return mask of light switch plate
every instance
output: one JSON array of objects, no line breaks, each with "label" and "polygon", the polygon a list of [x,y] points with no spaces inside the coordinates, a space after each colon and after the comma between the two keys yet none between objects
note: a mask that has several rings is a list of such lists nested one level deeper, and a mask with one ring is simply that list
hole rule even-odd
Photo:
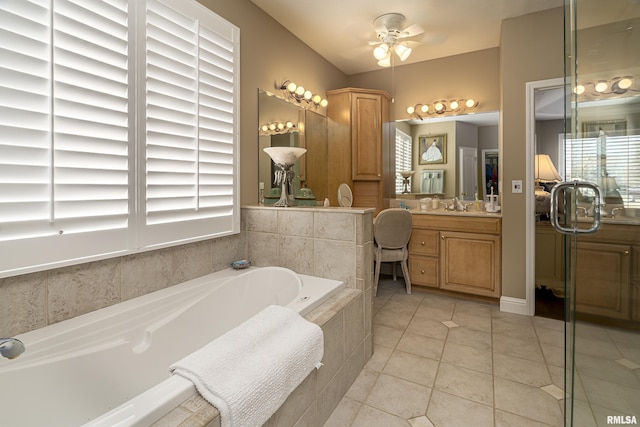
[{"label": "light switch plate", "polygon": [[512,193],[522,193],[523,190],[522,189],[523,183],[522,185],[522,180],[512,180]]}]

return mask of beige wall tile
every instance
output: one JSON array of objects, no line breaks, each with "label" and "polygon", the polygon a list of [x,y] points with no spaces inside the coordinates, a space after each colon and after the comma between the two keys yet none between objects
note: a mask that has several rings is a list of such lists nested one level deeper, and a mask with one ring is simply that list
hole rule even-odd
[{"label": "beige wall tile", "polygon": [[314,242],[314,275],[322,277],[344,281],[346,287],[355,288],[355,247],[352,243],[333,240],[326,240],[316,239]]},{"label": "beige wall tile", "polygon": [[281,210],[278,213],[278,233],[293,236],[313,237],[314,221],[314,212],[291,211]]},{"label": "beige wall tile", "polygon": [[54,323],[96,310],[120,302],[121,266],[120,258],[115,258],[55,270],[49,273],[48,296],[48,324]]},{"label": "beige wall tile", "polygon": [[313,275],[314,271],[313,266],[314,255],[313,257],[314,243],[312,238],[284,235],[279,235],[279,249],[280,259],[278,265],[284,267],[288,268],[300,274]]},{"label": "beige wall tile", "polygon": [[212,272],[211,260],[212,254],[211,240],[193,243],[173,248],[172,253],[172,282],[176,284],[208,274]]},{"label": "beige wall tile", "polygon": [[328,239],[355,242],[355,229],[356,215],[347,213],[331,212],[316,212],[314,214],[314,237],[321,239]]},{"label": "beige wall tile", "polygon": [[276,234],[257,232],[247,232],[247,245],[248,259],[254,266],[278,266],[279,260],[279,252],[278,235]]},{"label": "beige wall tile", "polygon": [[344,316],[343,311],[341,311],[325,324],[322,327],[324,335],[324,356],[322,361],[323,365],[318,372],[317,389],[318,392],[326,386],[338,371],[343,364],[345,359],[344,348]]},{"label": "beige wall tile", "polygon": [[47,271],[20,276],[0,279],[0,336],[7,337],[15,335],[31,330],[44,327],[46,322]]},{"label": "beige wall tile", "polygon": [[141,253],[123,257],[122,264],[122,300],[127,300],[155,291],[165,288],[174,284],[172,280],[173,276],[172,269],[173,250],[170,248],[154,251]]},{"label": "beige wall tile", "polygon": [[344,310],[345,332],[345,352],[347,355],[352,353],[355,348],[363,342],[365,334],[364,333],[365,329],[364,306],[364,294],[362,294],[349,304]]},{"label": "beige wall tile", "polygon": [[244,209],[244,230],[249,231],[254,231],[270,233],[278,233],[278,209]]}]

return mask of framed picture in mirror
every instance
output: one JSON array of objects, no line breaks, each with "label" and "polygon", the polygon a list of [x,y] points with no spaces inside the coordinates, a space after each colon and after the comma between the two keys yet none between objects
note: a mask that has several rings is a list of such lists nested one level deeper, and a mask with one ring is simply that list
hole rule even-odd
[{"label": "framed picture in mirror", "polygon": [[437,135],[425,135],[419,136],[419,148],[418,152],[420,165],[437,164],[446,164],[447,142],[447,134],[439,134]]},{"label": "framed picture in mirror", "polygon": [[626,135],[626,119],[620,119],[618,120],[594,121],[582,123],[582,127],[583,137],[588,138],[595,138],[599,136],[600,129],[602,129],[606,136],[622,136]]}]

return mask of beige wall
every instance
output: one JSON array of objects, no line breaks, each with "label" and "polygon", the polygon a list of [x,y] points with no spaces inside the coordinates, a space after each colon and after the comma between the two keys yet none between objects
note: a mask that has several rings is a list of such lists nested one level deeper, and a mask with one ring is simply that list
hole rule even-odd
[{"label": "beige wall", "polygon": [[527,82],[562,77],[564,73],[564,39],[563,8],[558,8],[503,21],[502,29],[500,73],[502,77],[500,150],[501,154],[500,170],[503,219],[502,295],[510,297],[525,298],[526,234],[525,212],[525,193],[512,194],[510,190],[512,180],[522,180],[523,184],[534,177],[525,176],[526,156],[525,144],[526,138],[526,96],[525,91]]},{"label": "beige wall", "polygon": [[240,118],[241,122],[240,139],[241,204],[256,204],[258,191],[258,101],[257,88],[276,93],[276,88],[285,80],[290,80],[302,85],[315,93],[323,94],[328,90],[346,86],[346,76],[251,2],[246,0],[220,1],[209,0],[198,1],[219,15],[240,28],[241,47],[240,72]]},{"label": "beige wall", "polygon": [[481,112],[496,111],[500,109],[499,64],[499,48],[494,48],[413,64],[396,66],[394,72],[389,68],[348,76],[348,86],[386,90],[394,99],[391,111],[391,120],[402,120],[411,118],[406,111],[407,107],[420,103],[428,103],[436,100],[456,98],[472,98],[479,101],[477,111]]}]

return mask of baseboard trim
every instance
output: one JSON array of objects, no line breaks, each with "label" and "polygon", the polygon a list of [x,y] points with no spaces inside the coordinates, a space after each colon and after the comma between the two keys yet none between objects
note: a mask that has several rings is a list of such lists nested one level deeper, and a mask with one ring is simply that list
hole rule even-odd
[{"label": "baseboard trim", "polygon": [[517,298],[502,296],[500,299],[500,311],[517,314],[525,315],[529,315],[529,308],[526,299]]}]

